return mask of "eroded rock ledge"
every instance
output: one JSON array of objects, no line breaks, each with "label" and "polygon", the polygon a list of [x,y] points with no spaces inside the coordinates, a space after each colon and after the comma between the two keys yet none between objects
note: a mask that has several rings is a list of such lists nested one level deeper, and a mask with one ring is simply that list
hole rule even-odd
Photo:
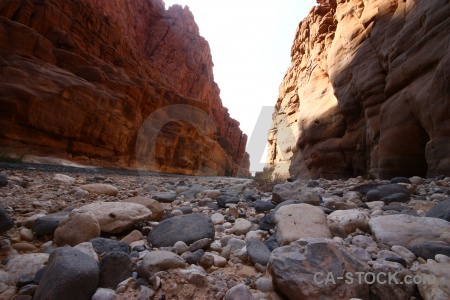
[{"label": "eroded rock ledge", "polygon": [[[248,171],[248,155],[245,151],[247,137],[239,128],[239,123],[230,117],[219,96],[220,91],[213,78],[213,64],[208,43],[201,35],[189,9],[176,5],[166,10],[162,0],[144,1],[140,0],[122,1],[88,0],[74,1],[0,0],[0,138],[3,149],[23,149],[32,154],[68,157],[73,160],[91,164],[139,168],[189,174],[246,175]],[[159,131],[151,162],[136,160],[136,152],[150,150],[142,146],[136,147],[139,131],[147,118],[160,109],[172,105],[182,105],[180,109],[188,107],[186,120],[172,120]],[[201,112],[202,119],[191,125],[192,111]],[[212,128],[203,128],[208,121]]]},{"label": "eroded rock ledge", "polygon": [[275,172],[297,176],[337,178],[365,175],[382,178],[391,178],[395,176],[433,176],[450,173],[449,101],[450,63],[449,39],[450,33],[450,6],[447,0],[427,1],[374,1],[354,0],[350,1],[318,0],[318,4],[299,25],[291,52],[292,63],[282,82],[269,136],[268,162],[277,165]]}]

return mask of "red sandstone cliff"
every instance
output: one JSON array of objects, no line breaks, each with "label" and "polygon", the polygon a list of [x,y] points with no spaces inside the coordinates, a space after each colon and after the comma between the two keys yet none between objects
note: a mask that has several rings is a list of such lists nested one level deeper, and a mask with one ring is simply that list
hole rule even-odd
[{"label": "red sandstone cliff", "polygon": [[[74,160],[87,159],[94,164],[120,166],[190,174],[246,175],[248,171],[248,155],[244,152],[247,138],[239,128],[239,123],[230,117],[219,96],[220,91],[214,80],[212,69],[213,65],[208,42],[201,36],[193,16],[187,7],[175,6],[165,10],[162,0],[87,0],[71,1],[49,0],[0,0],[0,147],[13,149],[24,148],[31,153],[60,156],[65,155]],[[182,109],[181,120],[175,119],[162,109],[170,106],[178,112]],[[156,113],[162,124],[155,136],[150,133]],[[157,140],[147,142],[147,134]],[[149,149],[148,143],[155,143],[155,149]]]},{"label": "red sandstone cliff", "polygon": [[268,162],[276,166],[276,172],[294,176],[339,178],[360,175],[387,178],[401,176],[450,174],[450,3],[446,0],[421,1],[405,0],[349,0],[318,0],[319,5],[313,8],[307,17],[299,24],[291,53],[292,63],[282,82],[269,136]]}]

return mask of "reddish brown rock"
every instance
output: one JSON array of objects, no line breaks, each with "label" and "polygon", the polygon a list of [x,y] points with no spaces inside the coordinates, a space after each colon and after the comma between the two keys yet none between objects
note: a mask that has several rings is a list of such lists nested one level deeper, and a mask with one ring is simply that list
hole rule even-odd
[{"label": "reddish brown rock", "polygon": [[449,103],[450,95],[450,51],[448,42],[450,34],[450,7],[447,0],[427,1],[371,1],[355,0],[347,1],[321,1],[299,25],[291,52],[292,64],[288,70],[281,85],[269,138],[268,162],[276,165],[275,172],[297,176],[338,178],[362,175],[384,178],[399,176],[431,176],[450,173]]},{"label": "reddish brown rock", "polygon": [[[163,0],[138,1],[94,0],[70,1],[51,0],[46,1],[0,0],[0,138],[2,147],[14,152],[25,148],[27,152],[45,156],[57,156],[89,164],[128,167],[178,173],[232,175],[237,173],[241,164],[245,167],[245,148],[247,137],[239,128],[239,123],[231,118],[222,104],[212,70],[213,63],[207,41],[201,36],[189,8],[176,5],[165,11]],[[187,120],[178,120],[169,115],[156,137],[156,148],[144,147],[142,126],[160,109],[172,105],[186,105],[203,113],[200,120],[190,118],[191,111],[184,112]],[[203,128],[205,119],[213,125],[209,130]]]}]

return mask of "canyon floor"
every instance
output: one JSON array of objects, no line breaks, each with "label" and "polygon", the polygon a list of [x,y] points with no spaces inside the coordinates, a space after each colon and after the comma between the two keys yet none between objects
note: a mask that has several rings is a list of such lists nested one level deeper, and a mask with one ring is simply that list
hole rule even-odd
[{"label": "canyon floor", "polygon": [[[391,181],[367,180],[360,177],[343,180],[318,179],[305,182],[287,182],[276,185],[272,191],[261,190],[265,183],[248,179],[217,177],[199,177],[56,167],[38,168],[32,165],[1,164],[0,169],[1,231],[0,299],[224,299],[450,299],[450,178],[442,176],[430,179],[416,178],[395,178]],[[361,272],[363,280],[344,281],[335,278]],[[395,282],[379,280],[384,273],[398,274]],[[408,276],[418,280],[409,283]],[[425,283],[423,278],[433,278]]]}]

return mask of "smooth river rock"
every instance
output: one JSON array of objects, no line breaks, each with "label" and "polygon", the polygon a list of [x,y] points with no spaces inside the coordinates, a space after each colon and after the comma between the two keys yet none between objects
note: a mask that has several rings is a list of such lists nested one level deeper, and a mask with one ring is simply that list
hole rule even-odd
[{"label": "smooth river rock", "polygon": [[275,220],[277,228],[277,241],[280,246],[289,244],[290,243],[301,238],[319,238],[317,237],[332,238],[331,233],[328,227],[325,213],[318,207],[303,203],[301,204],[297,204],[287,205],[279,208],[275,214]]},{"label": "smooth river rock", "polygon": [[120,233],[130,228],[137,223],[148,220],[152,213],[149,209],[142,205],[134,203],[122,202],[97,202],[80,207],[79,212],[92,212],[95,216],[100,226],[101,232],[114,233]]},{"label": "smooth river rock", "polygon": [[197,241],[206,238],[213,240],[215,232],[214,230],[214,226],[210,217],[202,214],[194,213],[196,214],[188,214],[170,218],[163,221],[156,226],[148,235],[148,242],[154,247],[172,247],[177,241],[182,241],[188,245],[188,246]]},{"label": "smooth river rock", "polygon": [[90,299],[95,292],[99,281],[99,267],[97,261],[88,255],[75,249],[67,248],[61,248],[52,252],[45,272],[39,284],[33,299],[38,300],[61,300],[59,299],[71,300]]},{"label": "smooth river rock", "polygon": [[401,214],[394,215],[380,216],[372,218],[369,222],[370,229],[377,241],[391,246],[398,245],[411,249],[412,245],[422,242],[427,242],[442,241],[450,244],[450,222],[438,218],[418,217]]},{"label": "smooth river rock", "polygon": [[[340,244],[332,240],[323,238],[303,238],[289,245],[275,249],[272,253],[268,267],[270,273],[276,286],[289,300],[309,300],[338,299],[347,300],[351,298],[360,298],[365,299],[369,291],[369,285],[365,284],[359,284],[355,279],[352,284],[336,278],[344,277],[347,272],[354,274],[357,272],[368,272],[369,268],[366,264],[354,256],[344,247]],[[326,281],[328,273],[332,274],[334,281]]]}]

